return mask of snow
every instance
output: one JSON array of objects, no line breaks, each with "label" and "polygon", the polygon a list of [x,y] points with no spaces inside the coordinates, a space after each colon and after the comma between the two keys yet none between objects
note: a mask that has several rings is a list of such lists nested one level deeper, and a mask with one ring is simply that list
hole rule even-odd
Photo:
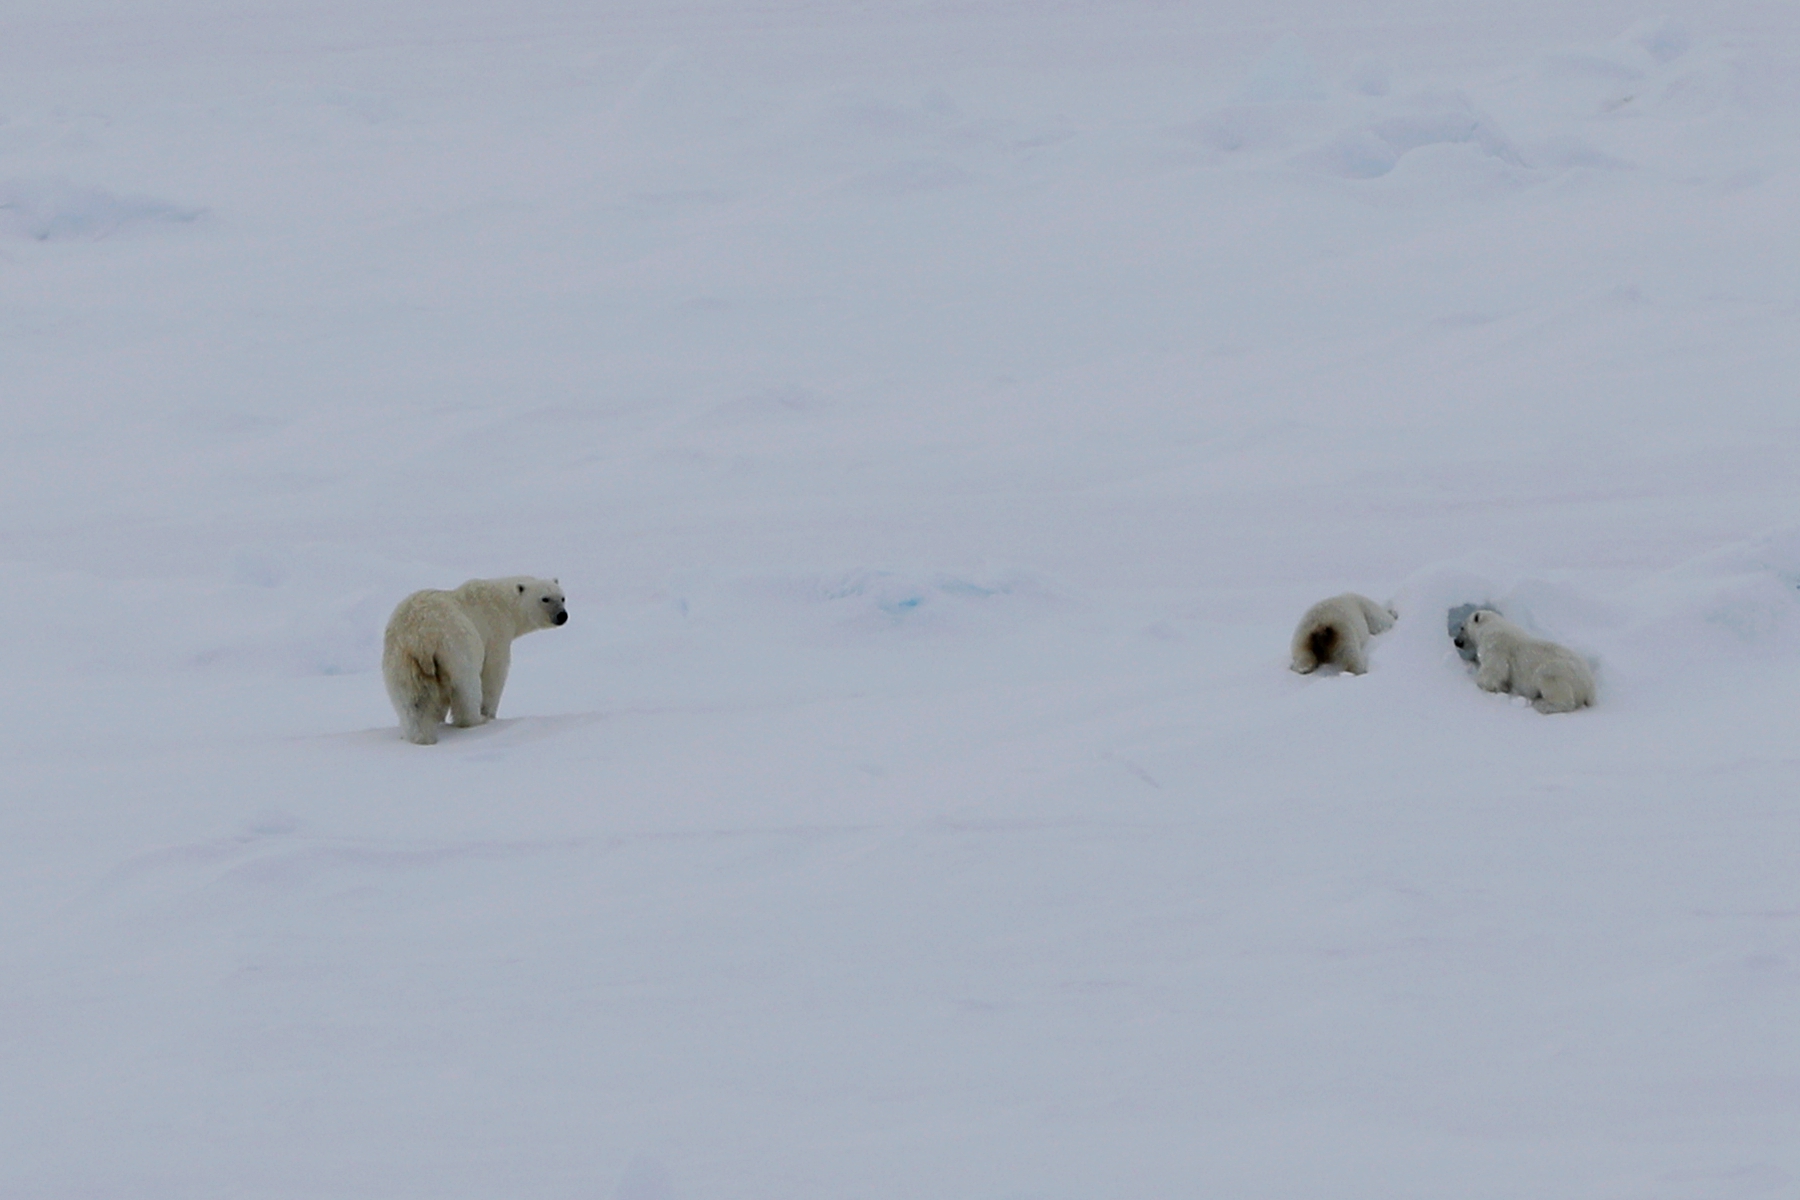
[{"label": "snow", "polygon": [[[1800,18],[1787,4],[1582,2],[1205,4],[468,3],[14,0],[0,26],[0,601],[10,681],[0,711],[0,1195],[39,1198],[1085,1198],[1776,1198],[1800,1187],[1800,798],[1800,484],[1792,463],[1800,422]],[[407,591],[516,572],[559,577],[571,623],[518,642],[501,720],[422,749],[400,741],[376,668],[385,617]],[[1484,602],[1597,663],[1599,706],[1554,718],[1477,690],[1445,631],[1450,608]],[[1353,588],[1398,607],[1364,677],[1286,671],[1291,625],[1312,601]]]}]

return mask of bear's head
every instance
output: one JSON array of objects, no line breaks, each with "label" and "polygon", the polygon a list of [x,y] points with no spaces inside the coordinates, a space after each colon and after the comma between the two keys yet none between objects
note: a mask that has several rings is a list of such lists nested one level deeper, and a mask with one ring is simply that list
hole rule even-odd
[{"label": "bear's head", "polygon": [[564,595],[557,580],[530,579],[517,582],[517,601],[526,612],[527,619],[536,627],[561,626],[568,621]]},{"label": "bear's head", "polygon": [[1480,609],[1469,614],[1464,620],[1461,628],[1452,641],[1459,650],[1471,649],[1475,643],[1476,633],[1483,624],[1501,619],[1499,613],[1490,609]]}]

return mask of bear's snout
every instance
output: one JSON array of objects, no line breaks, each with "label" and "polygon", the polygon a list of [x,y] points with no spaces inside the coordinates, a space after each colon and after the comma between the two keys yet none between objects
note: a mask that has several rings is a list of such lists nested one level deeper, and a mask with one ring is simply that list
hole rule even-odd
[{"label": "bear's snout", "polygon": [[558,626],[565,624],[568,619],[568,615],[566,611],[558,611],[553,619],[553,623]]}]

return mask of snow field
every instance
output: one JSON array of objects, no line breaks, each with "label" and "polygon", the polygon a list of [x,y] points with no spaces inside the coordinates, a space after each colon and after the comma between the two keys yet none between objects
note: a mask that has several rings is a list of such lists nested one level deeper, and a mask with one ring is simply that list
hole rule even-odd
[{"label": "snow field", "polygon": [[[1354,13],[1296,0],[1259,15],[1136,4],[1048,13],[1006,6],[525,8],[162,3],[131,12],[21,2],[0,50],[0,616],[10,630],[0,810],[0,1193],[34,1197],[1171,1197],[1766,1197],[1800,1180],[1794,719],[1800,708],[1800,514],[1793,477],[1797,26],[1785,7],[1489,4],[1461,13],[1394,0]],[[407,591],[519,571],[560,577],[572,622],[518,642],[501,720],[422,750],[398,740],[376,668],[385,616]],[[1446,609],[1480,599],[1596,661],[1600,706],[1550,719],[1474,688],[1443,631]],[[1363,678],[1289,674],[1286,639],[1307,604],[1352,588],[1400,608]]]}]

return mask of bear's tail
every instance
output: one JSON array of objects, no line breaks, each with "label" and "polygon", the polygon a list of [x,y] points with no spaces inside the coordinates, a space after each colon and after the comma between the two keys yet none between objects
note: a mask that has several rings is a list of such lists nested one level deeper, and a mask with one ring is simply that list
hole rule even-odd
[{"label": "bear's tail", "polygon": [[1339,644],[1341,633],[1332,619],[1326,618],[1310,624],[1304,624],[1296,632],[1293,640],[1291,669],[1301,674],[1309,674],[1332,661],[1334,652]]},{"label": "bear's tail", "polygon": [[436,655],[432,654],[416,660],[421,693],[428,698],[428,704],[434,702],[440,705],[438,712],[448,705],[451,688],[451,678],[449,670]]},{"label": "bear's tail", "polygon": [[1340,637],[1339,631],[1335,624],[1327,623],[1316,627],[1308,634],[1307,643],[1316,664],[1323,664],[1331,661]]}]

